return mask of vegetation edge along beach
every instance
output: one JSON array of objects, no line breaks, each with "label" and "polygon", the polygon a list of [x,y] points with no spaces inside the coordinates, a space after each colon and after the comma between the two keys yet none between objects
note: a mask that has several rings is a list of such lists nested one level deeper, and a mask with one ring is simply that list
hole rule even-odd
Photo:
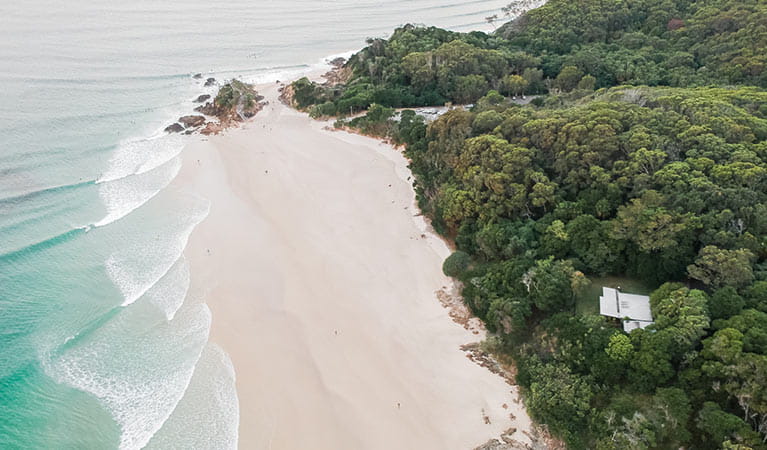
[{"label": "vegetation edge along beach", "polygon": [[[462,281],[464,301],[494,334],[486,343],[500,360],[513,361],[529,413],[571,448],[637,448],[764,449],[767,427],[767,141],[767,4],[755,0],[659,1],[550,0],[545,6],[528,12],[492,33],[461,33],[410,25],[397,29],[389,40],[373,39],[341,68],[342,76],[326,85],[301,78],[289,87],[292,104],[316,117],[339,117],[337,124],[403,145],[414,175],[419,204],[438,232],[455,243],[457,251],[444,262],[445,273]],[[654,324],[624,333],[620,320],[594,314],[599,285],[649,294]],[[449,105],[440,117],[430,122],[412,108]]]}]

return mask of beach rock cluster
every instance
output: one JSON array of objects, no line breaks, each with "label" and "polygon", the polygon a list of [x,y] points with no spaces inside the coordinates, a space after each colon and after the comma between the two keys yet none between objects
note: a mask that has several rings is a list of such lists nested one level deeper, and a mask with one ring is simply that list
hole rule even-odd
[{"label": "beach rock cluster", "polygon": [[518,431],[516,427],[509,428],[502,433],[499,439],[491,439],[479,446],[474,448],[474,450],[566,450],[564,443],[552,438],[549,432],[538,426],[534,426],[530,432],[524,430],[520,432],[530,440],[529,444],[515,439],[515,435]]},{"label": "beach rock cluster", "polygon": [[350,67],[346,66],[346,59],[340,57],[334,59],[329,63],[333,69],[323,75],[323,77],[326,81],[322,85],[326,87],[333,87],[348,82],[352,75],[352,71]]},{"label": "beach rock cluster", "polygon": [[180,124],[178,123],[174,123],[166,127],[164,131],[168,133],[179,133],[184,131],[184,127]]},{"label": "beach rock cluster", "polygon": [[206,123],[206,118],[201,115],[187,115],[179,118],[177,122],[166,127],[164,131],[170,133],[178,133],[191,134]]},{"label": "beach rock cluster", "polygon": [[187,115],[179,118],[178,122],[182,124],[186,128],[195,128],[200,126],[204,124],[206,120],[204,116],[198,115]]},{"label": "beach rock cluster", "polygon": [[503,433],[500,440],[498,439],[492,439],[480,446],[475,448],[474,450],[532,450],[536,447],[517,441],[511,437],[516,431],[516,428],[510,428]]},{"label": "beach rock cluster", "polygon": [[[253,86],[237,80],[232,80],[222,86],[214,99],[210,101],[211,96],[206,94],[198,96],[194,101],[198,103],[205,103],[195,108],[195,112],[202,113],[195,115],[186,115],[179,118],[177,122],[166,127],[165,131],[169,133],[178,133],[191,134],[198,132],[204,135],[217,134],[226,129],[254,116],[265,106],[262,101],[265,97],[259,95]],[[217,81],[213,78],[207,78],[205,86]],[[195,74],[193,78],[202,79],[202,74]],[[209,120],[210,116],[218,120]]]},{"label": "beach rock cluster", "polygon": [[292,108],[296,107],[294,100],[295,91],[291,83],[287,85],[282,85],[279,89],[279,100],[284,104]]}]

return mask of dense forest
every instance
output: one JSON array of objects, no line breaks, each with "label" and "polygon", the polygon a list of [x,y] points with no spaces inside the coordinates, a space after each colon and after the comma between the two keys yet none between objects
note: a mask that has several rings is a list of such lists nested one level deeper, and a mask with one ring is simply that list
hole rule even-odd
[{"label": "dense forest", "polygon": [[[303,79],[293,84],[295,105],[317,116],[339,116],[367,110],[367,114],[340,123],[406,146],[420,204],[438,231],[454,241],[458,250],[444,262],[445,273],[462,280],[464,301],[494,334],[486,346],[515,362],[529,413],[573,449],[767,449],[767,90],[767,2],[753,0],[550,0],[545,6],[529,12],[491,33],[461,33],[406,25],[387,40],[375,39],[346,63],[351,75],[344,84],[322,85]],[[590,306],[598,302],[592,288],[607,277],[647,286],[655,324],[625,334],[619,320],[598,316]],[[470,108],[455,107],[430,123],[413,111],[393,108],[446,104],[472,104]]]}]

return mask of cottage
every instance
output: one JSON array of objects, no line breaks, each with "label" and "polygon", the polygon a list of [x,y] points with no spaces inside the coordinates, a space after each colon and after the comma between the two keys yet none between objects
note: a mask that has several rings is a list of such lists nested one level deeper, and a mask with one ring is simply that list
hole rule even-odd
[{"label": "cottage", "polygon": [[650,300],[648,296],[624,293],[617,289],[603,287],[603,293],[600,297],[600,314],[605,316],[617,318],[622,320],[624,331],[628,332],[638,328],[644,328],[653,323],[653,319],[650,306]]}]

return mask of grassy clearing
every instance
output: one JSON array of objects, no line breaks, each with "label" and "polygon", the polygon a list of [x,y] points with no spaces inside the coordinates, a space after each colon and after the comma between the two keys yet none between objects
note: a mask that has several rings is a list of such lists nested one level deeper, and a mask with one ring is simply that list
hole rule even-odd
[{"label": "grassy clearing", "polygon": [[639,280],[626,277],[612,276],[596,277],[590,278],[591,282],[576,298],[576,312],[579,314],[599,314],[599,298],[603,286],[614,288],[620,287],[622,291],[627,293],[648,295],[656,288]]}]

